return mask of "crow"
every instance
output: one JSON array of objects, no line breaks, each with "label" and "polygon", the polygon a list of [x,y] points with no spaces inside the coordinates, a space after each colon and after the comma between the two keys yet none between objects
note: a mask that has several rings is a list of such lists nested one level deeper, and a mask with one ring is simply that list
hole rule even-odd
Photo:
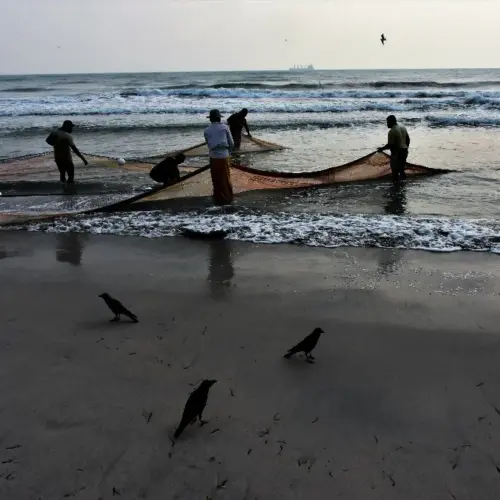
[{"label": "crow", "polygon": [[120,315],[122,314],[126,316],[136,323],[139,321],[136,315],[135,315],[130,311],[123,306],[120,302],[112,297],[108,293],[104,293],[98,296],[103,299],[111,311],[115,314],[115,318],[109,321],[120,321]]},{"label": "crow", "polygon": [[383,46],[384,44],[385,46],[385,41],[387,40],[384,34],[382,34],[380,39]]},{"label": "crow", "polygon": [[307,336],[300,342],[289,350],[284,356],[284,357],[288,359],[294,354],[304,352],[306,356],[306,360],[311,363],[315,358],[310,353],[316,346],[321,334],[325,332],[320,328],[315,328],[312,333]]},{"label": "crow", "polygon": [[186,403],[184,409],[180,423],[174,434],[174,439],[178,438],[187,426],[198,418],[202,426],[205,422],[202,419],[202,415],[206,405],[209,391],[212,385],[218,381],[216,380],[203,380],[197,389],[196,389],[190,394]]}]

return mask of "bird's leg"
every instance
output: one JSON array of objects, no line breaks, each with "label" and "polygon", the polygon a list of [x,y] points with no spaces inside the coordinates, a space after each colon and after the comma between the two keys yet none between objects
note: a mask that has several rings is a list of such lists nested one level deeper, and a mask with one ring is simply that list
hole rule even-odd
[{"label": "bird's leg", "polygon": [[314,363],[314,357],[309,353],[305,353],[306,357],[306,361],[309,363]]},{"label": "bird's leg", "polygon": [[120,319],[120,315],[118,314],[116,314],[114,318],[111,320],[109,321],[113,322],[121,320]]},{"label": "bird's leg", "polygon": [[310,352],[309,355],[308,355],[311,360],[315,360],[315,356],[313,356]]},{"label": "bird's leg", "polygon": [[202,413],[200,413],[198,417],[199,418],[200,426],[201,427],[207,424],[209,422],[207,421],[202,419]]}]

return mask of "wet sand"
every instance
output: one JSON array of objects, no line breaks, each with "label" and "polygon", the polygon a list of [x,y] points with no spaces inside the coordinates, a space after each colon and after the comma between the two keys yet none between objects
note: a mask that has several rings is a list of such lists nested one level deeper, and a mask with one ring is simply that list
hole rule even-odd
[{"label": "wet sand", "polygon": [[[135,499],[299,499],[324,498],[374,499],[498,499],[500,492],[500,401],[498,301],[500,270],[498,256],[478,253],[438,254],[380,249],[321,249],[168,238],[152,240],[126,237],[4,232],[0,233],[0,498],[12,500],[113,498]],[[170,439],[192,386],[204,378],[216,378],[204,416],[210,422],[203,427],[191,426],[172,449]],[[281,358],[285,350],[318,325],[325,330],[315,353],[316,365]],[[141,323],[108,323],[112,315],[96,295],[105,291],[115,296],[139,316]]]}]

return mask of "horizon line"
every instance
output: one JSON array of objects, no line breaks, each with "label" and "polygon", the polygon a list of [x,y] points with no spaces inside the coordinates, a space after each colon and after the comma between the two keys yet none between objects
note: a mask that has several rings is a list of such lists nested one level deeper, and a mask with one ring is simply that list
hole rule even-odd
[{"label": "horizon line", "polygon": [[[247,73],[251,72],[258,73],[290,73],[290,69],[246,69],[224,70],[169,70],[155,71],[151,70],[147,71],[118,71],[110,72],[106,71],[88,72],[79,72],[59,73],[55,72],[29,73],[0,73],[0,77],[38,76],[55,76],[88,75],[115,75],[138,74],[160,74],[203,73]],[[341,72],[354,71],[425,71],[448,70],[498,70],[500,67],[437,67],[419,68],[409,67],[407,68],[315,68],[310,72],[304,72],[307,74],[324,71],[337,71]]]}]

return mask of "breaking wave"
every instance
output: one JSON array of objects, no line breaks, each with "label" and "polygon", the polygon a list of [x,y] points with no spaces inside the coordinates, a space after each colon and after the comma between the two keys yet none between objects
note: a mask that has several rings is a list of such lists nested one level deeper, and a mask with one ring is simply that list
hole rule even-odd
[{"label": "breaking wave", "polygon": [[500,225],[491,221],[420,217],[312,214],[268,213],[223,213],[218,207],[202,213],[185,212],[181,213],[168,213],[163,211],[85,215],[71,218],[61,218],[51,222],[32,223],[18,228],[30,231],[59,232],[83,232],[97,234],[131,235],[152,238],[180,235],[186,229],[200,232],[225,231],[228,239],[270,244],[287,243],[330,248],[346,246],[414,249],[441,252],[449,252],[462,250],[500,252]]},{"label": "breaking wave", "polygon": [[389,99],[396,98],[403,99],[407,98],[420,99],[433,98],[438,99],[447,98],[462,99],[467,103],[476,104],[475,100],[488,99],[500,99],[500,90],[467,91],[463,90],[404,90],[400,89],[388,90],[341,89],[329,90],[317,84],[305,90],[291,90],[284,87],[260,87],[250,86],[233,87],[226,85],[214,87],[200,87],[184,86],[164,88],[145,88],[133,90],[120,91],[119,96],[123,98],[146,97],[162,96],[167,97],[222,98],[250,98],[255,99],[278,98],[286,98],[295,99],[299,98],[310,99]]},{"label": "breaking wave", "polygon": [[[328,115],[314,114],[295,115],[288,113],[281,116],[277,115],[274,121],[263,116],[254,116],[252,123],[253,130],[279,131],[290,130],[341,129],[360,127],[370,127],[380,125],[380,118],[363,116],[357,118],[352,115],[347,115],[343,118],[334,119]],[[194,115],[193,118],[170,123],[162,120],[158,121],[140,122],[134,119],[128,122],[114,120],[112,123],[78,122],[78,135],[83,136],[87,134],[117,134],[130,132],[175,133],[179,131],[201,131],[206,125],[205,121],[198,120]],[[495,117],[454,115],[428,115],[420,117],[405,117],[404,121],[408,124],[420,124],[435,128],[455,127],[490,128],[500,126],[500,116]],[[45,124],[32,126],[14,123],[0,133],[0,137],[36,137],[49,132],[50,126]]]},{"label": "breaking wave", "polygon": [[[496,80],[470,81],[452,81],[448,82],[430,81],[398,81],[386,80],[366,82],[352,81],[333,82],[325,83],[321,81],[321,74],[311,74],[310,79],[314,81],[306,82],[299,82],[277,83],[255,82],[237,81],[204,85],[195,84],[178,86],[178,88],[219,89],[240,89],[305,90],[317,89],[319,87],[327,89],[348,88],[372,88],[376,89],[387,88],[399,89],[420,88],[461,88],[484,87],[496,87],[500,86],[500,81]],[[167,90],[172,89],[172,86],[166,86],[161,88]]]},{"label": "breaking wave", "polygon": [[459,115],[460,116],[455,115],[451,116],[426,116],[425,119],[430,127],[496,127],[500,126],[500,117],[476,116],[478,117]]},{"label": "breaking wave", "polygon": [[275,99],[248,99],[236,103],[232,100],[214,99],[204,101],[167,98],[156,98],[133,100],[113,99],[101,97],[97,98],[79,99],[11,100],[5,99],[0,110],[0,117],[47,116],[120,115],[143,114],[206,114],[208,109],[216,106],[226,115],[234,112],[236,108],[244,104],[254,113],[345,113],[369,111],[380,112],[399,112],[445,110],[459,109],[466,106],[470,109],[500,110],[500,99],[484,98],[477,98],[466,103],[463,99],[416,99],[394,100],[353,100]]},{"label": "breaking wave", "polygon": [[50,88],[46,87],[11,87],[13,88],[2,89],[1,92],[12,93],[30,93],[43,92],[55,90],[55,89]]}]

